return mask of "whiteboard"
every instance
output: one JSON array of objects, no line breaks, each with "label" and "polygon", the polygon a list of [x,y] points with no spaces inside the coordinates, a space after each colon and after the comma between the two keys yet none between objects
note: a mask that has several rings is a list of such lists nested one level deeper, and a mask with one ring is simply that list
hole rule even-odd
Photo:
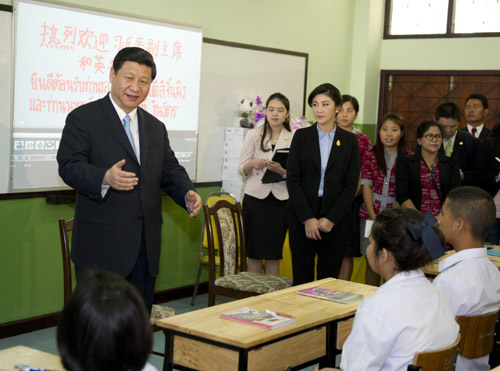
[{"label": "whiteboard", "polygon": [[12,13],[9,11],[0,11],[0,97],[3,97],[0,100],[0,194],[8,192],[9,179],[10,175],[9,168],[10,155],[11,111],[11,75],[12,45],[11,31],[12,29]]},{"label": "whiteboard", "polygon": [[[290,99],[292,116],[304,114],[308,57],[306,53],[293,52],[214,40],[205,38],[202,47],[202,54],[198,142],[197,169],[195,181],[199,183],[220,182],[222,177],[222,158],[225,127],[239,127],[238,106],[241,99],[259,95],[265,100],[271,94],[278,91],[284,94]],[[11,79],[12,69],[11,65],[12,13],[8,9],[0,12],[0,95],[7,98],[0,100],[0,194],[8,192],[9,178],[11,115]]]},{"label": "whiteboard", "polygon": [[221,182],[222,172],[224,132],[226,127],[239,127],[239,103],[242,99],[254,97],[258,94],[265,101],[270,94],[277,92],[281,92],[290,99],[291,115],[303,115],[304,111],[308,55],[307,54],[226,42],[204,38],[202,50],[199,133],[198,148],[198,161],[196,182],[200,183]]}]

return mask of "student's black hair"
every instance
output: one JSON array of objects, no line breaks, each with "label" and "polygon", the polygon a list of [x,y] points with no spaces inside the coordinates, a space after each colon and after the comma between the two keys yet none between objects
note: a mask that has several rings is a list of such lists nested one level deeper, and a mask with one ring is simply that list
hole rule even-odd
[{"label": "student's black hair", "polygon": [[329,96],[334,102],[336,107],[340,106],[342,102],[342,96],[339,90],[333,85],[329,83],[325,83],[318,86],[309,94],[308,99],[308,104],[311,108],[314,98],[318,95],[323,94]]},{"label": "student's black hair", "polygon": [[[265,106],[267,107],[270,101],[275,100],[279,100],[285,107],[288,114],[290,111],[290,103],[288,98],[284,95],[278,92],[270,95],[266,102]],[[270,148],[266,148],[264,144],[266,140],[266,135],[271,132],[270,125],[268,121],[267,114],[266,115],[263,130],[260,146],[262,151],[266,152],[270,150]],[[283,126],[286,130],[291,131],[290,124],[290,117],[289,115],[283,123]],[[271,138],[271,134],[269,134],[269,138],[267,140],[268,142]]]},{"label": "student's black hair", "polygon": [[[443,135],[443,131],[441,126],[436,121],[430,120],[426,120],[428,121],[424,121],[417,127],[416,136],[418,139],[422,139],[424,134],[432,127],[436,127],[439,129],[441,136]],[[416,152],[419,153],[421,152],[421,146],[417,144],[416,148]]]},{"label": "student's black hair", "polygon": [[123,278],[112,273],[100,271],[91,273],[79,282],[69,301],[61,313],[60,321],[57,331],[57,342],[63,365],[69,371],[94,371],[117,370],[140,371],[146,363],[152,346],[152,337],[149,319],[143,300],[133,286]]},{"label": "student's black hair", "polygon": [[387,166],[385,156],[384,147],[381,141],[380,136],[380,131],[384,123],[389,120],[397,124],[400,128],[402,134],[399,141],[397,149],[397,156],[395,166],[397,167],[401,158],[406,154],[405,132],[404,127],[404,121],[402,116],[392,113],[388,113],[382,118],[377,127],[376,143],[373,148],[378,170],[385,176],[387,170]]},{"label": "student's black hair", "polygon": [[468,186],[464,186],[455,188],[449,192],[447,197],[452,219],[463,218],[468,225],[471,236],[477,241],[484,242],[489,231],[494,225],[496,218],[496,206],[490,194],[484,190],[478,187]]},{"label": "student's black hair", "polygon": [[458,121],[462,120],[461,119],[461,112],[460,108],[454,103],[452,102],[445,102],[447,103],[440,104],[436,109],[434,115],[435,120],[437,121],[441,118],[455,119]]},{"label": "student's black hair", "polygon": [[[397,271],[408,271],[417,269],[422,267],[432,260],[431,256],[422,239],[415,239],[410,232],[409,227],[422,222],[423,214],[416,210],[402,208],[386,209],[377,215],[371,230],[371,236],[375,243],[374,245],[375,253],[378,254],[384,248],[393,254]],[[437,227],[433,226],[433,230],[438,236],[442,243],[445,243],[442,234]]]},{"label": "student's black hair", "polygon": [[127,47],[120,50],[116,55],[113,61],[113,69],[116,74],[126,61],[135,62],[140,65],[144,65],[151,68],[151,81],[155,80],[156,74],[156,66],[152,55],[147,51],[141,48],[137,47]]},{"label": "student's black hair", "polygon": [[465,105],[467,105],[467,102],[471,99],[476,99],[480,100],[484,109],[488,109],[489,103],[488,104],[488,99],[483,94],[475,93],[474,93],[469,95],[465,102]]},{"label": "student's black hair", "polygon": [[356,114],[359,112],[359,103],[357,99],[353,96],[349,95],[345,94],[347,95],[342,95],[342,101],[340,105],[341,106],[345,103],[350,102],[352,102],[351,103]]}]

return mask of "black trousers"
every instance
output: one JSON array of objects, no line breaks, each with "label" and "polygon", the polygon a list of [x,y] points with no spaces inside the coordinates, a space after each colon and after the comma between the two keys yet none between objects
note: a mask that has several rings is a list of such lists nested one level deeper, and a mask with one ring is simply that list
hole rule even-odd
[{"label": "black trousers", "polygon": [[[154,278],[149,272],[149,266],[145,241],[144,229],[143,229],[141,246],[139,252],[136,262],[129,275],[124,278],[136,288],[143,299],[148,313],[151,313],[153,301],[156,276]],[[88,274],[88,267],[75,266],[75,274],[77,283]]]},{"label": "black trousers", "polygon": [[[315,257],[318,257],[316,269],[317,280],[330,277],[337,278],[340,270],[345,248],[345,243],[342,243],[342,239],[346,238],[344,221],[334,226],[332,230],[328,233],[321,232],[321,240],[313,240],[306,237],[305,228],[305,224],[298,220],[293,210],[288,210],[289,226],[289,238],[292,257],[293,284],[297,285],[309,282],[314,281],[314,277]],[[320,210],[321,201],[319,198],[316,210]],[[321,216],[316,213],[318,220]]]}]

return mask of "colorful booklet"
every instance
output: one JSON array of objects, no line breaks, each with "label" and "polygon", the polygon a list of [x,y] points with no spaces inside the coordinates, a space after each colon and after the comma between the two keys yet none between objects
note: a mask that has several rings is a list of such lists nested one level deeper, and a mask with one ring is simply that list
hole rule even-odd
[{"label": "colorful booklet", "polygon": [[245,307],[238,310],[220,314],[221,318],[232,320],[257,326],[269,329],[273,329],[296,323],[296,319],[293,315],[271,311],[272,310],[259,311]]},{"label": "colorful booklet", "polygon": [[316,287],[312,287],[310,288],[297,291],[297,294],[313,297],[317,298],[336,302],[341,303],[349,303],[363,299],[363,295],[359,294],[354,294],[335,290],[331,289]]},{"label": "colorful booklet", "polygon": [[497,250],[491,249],[487,251],[487,254],[491,256],[500,257],[500,250]]}]

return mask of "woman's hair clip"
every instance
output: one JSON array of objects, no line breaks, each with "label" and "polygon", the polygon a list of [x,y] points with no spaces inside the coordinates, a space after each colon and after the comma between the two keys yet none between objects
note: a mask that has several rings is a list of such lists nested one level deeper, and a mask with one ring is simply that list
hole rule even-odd
[{"label": "woman's hair clip", "polygon": [[441,240],[433,228],[437,221],[430,211],[427,211],[424,215],[422,220],[420,224],[414,224],[408,227],[409,232],[415,240],[422,239],[422,240],[429,251],[432,259],[437,259],[445,254],[445,248],[442,243]]}]

